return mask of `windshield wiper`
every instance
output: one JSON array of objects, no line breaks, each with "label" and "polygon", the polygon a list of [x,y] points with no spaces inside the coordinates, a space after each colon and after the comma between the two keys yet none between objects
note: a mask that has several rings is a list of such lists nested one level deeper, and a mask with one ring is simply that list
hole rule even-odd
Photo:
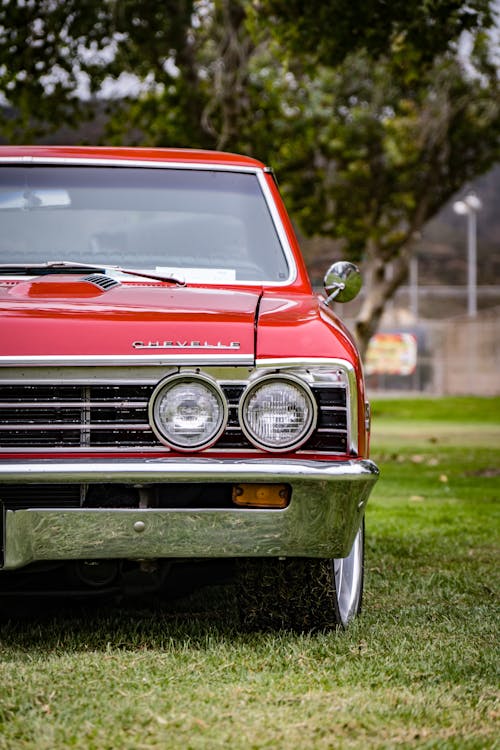
[{"label": "windshield wiper", "polygon": [[119,266],[97,265],[68,261],[51,261],[41,264],[0,264],[0,274],[14,274],[41,275],[55,273],[100,273],[104,274],[108,271],[116,271],[123,274],[176,284],[180,286],[185,286],[186,280],[172,276],[164,276],[157,274],[131,269],[123,268]]}]

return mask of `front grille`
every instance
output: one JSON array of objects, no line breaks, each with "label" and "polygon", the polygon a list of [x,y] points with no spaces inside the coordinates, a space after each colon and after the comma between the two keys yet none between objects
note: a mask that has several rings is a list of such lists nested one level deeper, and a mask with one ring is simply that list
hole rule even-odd
[{"label": "front grille", "polygon": [[[148,403],[156,384],[139,385],[92,383],[82,385],[76,384],[61,385],[31,384],[0,385],[0,449],[12,451],[55,449],[68,450],[116,449],[121,450],[169,450],[160,444],[150,427],[148,419]],[[318,426],[308,441],[301,449],[344,454],[348,452],[348,415],[345,385],[313,385],[312,390],[318,405]],[[220,383],[230,408],[226,431],[213,448],[227,450],[246,450],[259,453],[247,440],[243,434],[238,419],[238,405],[246,383]]]},{"label": "front grille", "polygon": [[155,446],[158,441],[149,427],[147,409],[153,386],[106,385],[102,384],[78,385],[22,385],[0,385],[0,448],[99,448],[108,446],[135,447]]},{"label": "front grille", "polygon": [[41,484],[15,485],[4,484],[0,485],[0,502],[7,510],[21,510],[36,507],[68,509],[81,506],[82,485],[62,484]]},{"label": "front grille", "polygon": [[36,485],[32,484],[0,484],[0,522],[2,508],[13,511],[35,508],[68,510],[77,508],[126,509],[140,509],[142,500],[146,499],[146,508],[209,508],[234,507],[232,500],[233,483],[167,483],[138,488],[121,484],[49,484],[41,483]]}]

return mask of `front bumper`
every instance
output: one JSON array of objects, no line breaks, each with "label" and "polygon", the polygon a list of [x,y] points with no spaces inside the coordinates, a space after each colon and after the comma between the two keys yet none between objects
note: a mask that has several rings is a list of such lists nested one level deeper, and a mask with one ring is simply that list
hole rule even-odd
[{"label": "front bumper", "polygon": [[293,488],[290,504],[284,510],[239,508],[221,509],[110,509],[94,508],[3,510],[3,570],[19,569],[33,561],[118,558],[129,559],[173,558],[272,557],[302,556],[313,557],[345,557],[349,552],[363,515],[370,491],[378,476],[377,466],[369,460],[353,460],[329,462],[270,459],[261,460],[163,459],[110,461],[102,459],[56,462],[45,460],[5,461],[0,464],[0,500],[2,484],[115,483],[137,485],[174,482],[199,483],[287,483]]}]

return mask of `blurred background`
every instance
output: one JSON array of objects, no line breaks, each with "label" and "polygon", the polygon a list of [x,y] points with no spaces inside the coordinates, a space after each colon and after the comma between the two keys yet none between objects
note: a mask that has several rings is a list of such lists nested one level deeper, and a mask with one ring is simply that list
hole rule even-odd
[{"label": "blurred background", "polygon": [[369,387],[375,391],[491,395],[500,393],[500,95],[500,5],[498,0],[434,0],[427,2],[366,0],[155,0],[86,0],[7,0],[0,5],[0,143],[123,145],[212,148],[249,154],[273,166],[298,233],[314,286],[319,292],[329,263],[341,258],[359,262],[364,275],[364,291],[354,303],[336,309],[356,336],[365,364]]},{"label": "blurred background", "polygon": [[[500,166],[496,165],[483,176],[471,182],[442,208],[435,217],[425,224],[414,247],[407,278],[396,290],[386,305],[377,331],[371,339],[365,358],[365,373],[368,386],[372,392],[396,396],[406,391],[431,395],[466,395],[491,396],[500,392]],[[327,264],[326,258],[338,252],[333,243],[316,238],[302,240],[302,247],[309,261],[309,268],[319,290],[321,267]],[[359,297],[349,305],[337,306],[337,311],[352,329],[366,292],[363,288]],[[476,206],[475,217],[463,212],[462,203],[472,195]],[[391,267],[388,263],[386,273],[390,279]]]}]

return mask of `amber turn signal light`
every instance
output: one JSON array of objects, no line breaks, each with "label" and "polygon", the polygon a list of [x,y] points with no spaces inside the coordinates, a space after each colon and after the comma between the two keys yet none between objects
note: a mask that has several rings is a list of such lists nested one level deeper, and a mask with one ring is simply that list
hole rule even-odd
[{"label": "amber turn signal light", "polygon": [[284,484],[239,484],[232,487],[232,500],[234,504],[244,507],[271,508],[286,508],[289,502],[291,491],[289,486]]}]

